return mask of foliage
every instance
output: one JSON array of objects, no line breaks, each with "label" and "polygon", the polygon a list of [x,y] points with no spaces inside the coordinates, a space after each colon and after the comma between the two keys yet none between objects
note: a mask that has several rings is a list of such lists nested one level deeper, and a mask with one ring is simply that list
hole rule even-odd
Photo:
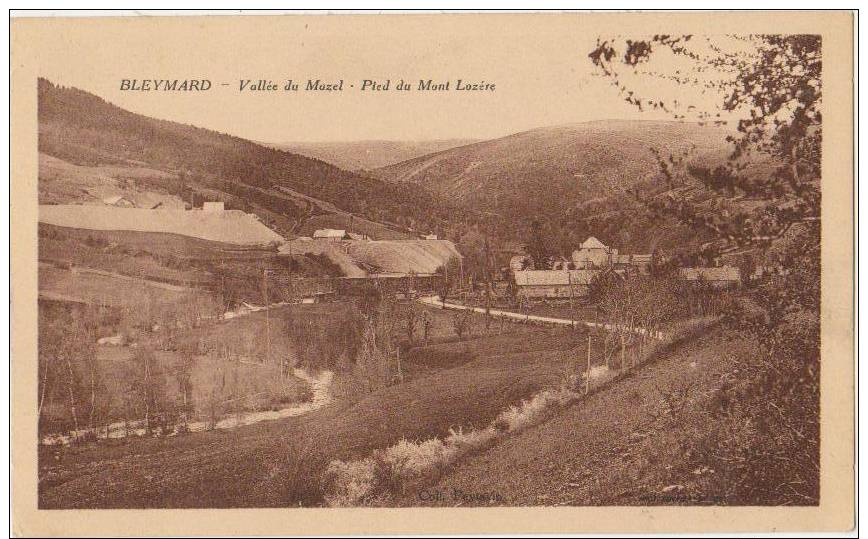
[{"label": "foliage", "polygon": [[[99,389],[101,381],[95,357],[96,320],[93,314],[78,306],[40,305],[39,314],[38,412],[40,431],[61,429],[75,431],[84,426],[87,419],[89,427],[99,420],[107,403],[101,398],[96,398],[103,393]],[[61,425],[50,424],[44,413],[49,406],[66,409],[62,416],[66,418]]]},{"label": "foliage", "polygon": [[531,224],[530,237],[525,245],[525,249],[533,262],[534,267],[538,269],[543,269],[550,268],[553,256],[549,236],[544,233],[542,225],[538,220],[533,220]]},{"label": "foliage", "polygon": [[[599,40],[589,57],[629,104],[666,111],[682,120],[695,113],[700,120],[724,123],[734,117],[738,132],[730,137],[731,150],[727,164],[713,168],[684,166],[677,158],[660,159],[661,169],[668,182],[680,174],[691,177],[725,198],[747,196],[763,202],[758,211],[732,213],[724,203],[716,216],[703,215],[691,201],[678,196],[657,204],[654,209],[715,232],[722,245],[758,247],[781,251],[774,262],[785,270],[762,284],[753,296],[734,307],[730,323],[755,338],[760,347],[733,359],[738,375],[732,382],[722,384],[712,407],[716,428],[687,439],[694,446],[688,454],[708,454],[718,468],[727,468],[726,494],[732,498],[758,503],[817,504],[819,496],[820,251],[819,216],[822,129],[821,38],[817,35],[756,35],[698,39],[693,36],[658,35],[637,40]],[[686,95],[691,88],[715,96],[714,109],[685,102],[677,103],[639,95],[628,81],[635,76],[670,81]],[[767,155],[775,165],[768,173],[747,178],[744,172],[752,155]],[[662,55],[678,66],[674,72],[655,69],[654,59]],[[762,316],[747,316],[744,305],[757,304]]]},{"label": "foliage", "polygon": [[[687,166],[681,156],[658,156],[662,173],[670,182],[679,169],[714,191],[730,197],[740,194],[767,202],[758,212],[712,217],[702,216],[699,208],[682,197],[657,202],[655,209],[678,215],[684,220],[704,226],[730,241],[743,244],[783,234],[792,223],[817,217],[819,213],[820,150],[822,141],[821,40],[820,35],[760,35],[699,38],[691,35],[655,35],[649,38],[631,39],[599,39],[588,57],[626,101],[642,110],[649,108],[663,111],[680,120],[690,119],[719,124],[736,121],[737,133],[728,137],[732,149],[726,163],[715,167]],[[639,95],[642,80],[660,81],[652,87],[662,94],[661,85],[667,84],[678,91],[678,99]],[[770,174],[749,175],[745,173],[755,155],[766,158],[775,164]],[[703,104],[709,97],[716,100],[711,109]],[[657,68],[659,61],[665,61],[665,68]]]}]

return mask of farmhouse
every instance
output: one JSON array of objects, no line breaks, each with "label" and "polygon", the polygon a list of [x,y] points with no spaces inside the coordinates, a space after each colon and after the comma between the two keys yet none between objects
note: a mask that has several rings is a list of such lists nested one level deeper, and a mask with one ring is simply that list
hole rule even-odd
[{"label": "farmhouse", "polygon": [[595,237],[591,236],[581,244],[580,248],[576,250],[572,253],[572,259],[575,267],[581,269],[590,269],[608,266],[611,264],[610,249]]},{"label": "farmhouse", "polygon": [[616,250],[615,250],[612,257],[612,265],[620,269],[627,269],[634,268],[643,273],[647,273],[650,267],[652,258],[652,254],[618,254]]},{"label": "farmhouse", "polygon": [[706,267],[684,268],[680,269],[681,278],[686,281],[692,283],[698,283],[705,282],[716,288],[723,288],[736,286],[741,283],[741,278],[739,268],[731,266],[723,266],[719,267]]},{"label": "farmhouse", "polygon": [[346,230],[340,229],[319,229],[313,232],[313,239],[320,239],[332,241],[341,241],[345,239],[349,239],[350,237],[346,232]]},{"label": "farmhouse", "polygon": [[224,212],[224,202],[220,201],[216,202],[203,202],[203,211],[208,212]]},{"label": "farmhouse", "polygon": [[599,271],[582,269],[580,270],[523,270],[514,272],[515,282],[518,289],[518,296],[526,298],[563,298],[587,296],[592,279]]},{"label": "farmhouse", "polygon": [[595,237],[591,236],[576,250],[572,254],[572,261],[575,268],[580,269],[590,269],[612,267],[621,270],[629,270],[634,269],[646,274],[650,267],[652,254],[619,254],[618,249],[608,247]]}]

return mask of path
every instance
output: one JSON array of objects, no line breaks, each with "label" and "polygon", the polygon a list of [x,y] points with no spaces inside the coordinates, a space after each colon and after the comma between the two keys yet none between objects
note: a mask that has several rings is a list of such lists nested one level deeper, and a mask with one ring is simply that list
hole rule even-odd
[{"label": "path", "polygon": [[[587,321],[575,320],[519,313],[494,309],[489,309],[488,312],[491,316],[512,319],[519,321],[571,326],[578,324],[594,328],[602,328],[608,330],[612,330],[617,327],[610,324]],[[437,296],[427,296],[417,299],[423,304],[450,309],[463,310],[470,310],[480,313],[485,314],[487,310],[483,307],[474,307],[448,302],[444,304]],[[663,338],[663,333],[659,331],[649,335],[659,340]],[[645,328],[635,328],[634,331],[639,334],[646,334]]]}]

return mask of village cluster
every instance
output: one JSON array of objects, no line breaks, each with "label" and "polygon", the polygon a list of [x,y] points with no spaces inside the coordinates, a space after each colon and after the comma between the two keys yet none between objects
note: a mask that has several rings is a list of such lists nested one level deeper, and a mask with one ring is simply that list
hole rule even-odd
[{"label": "village cluster", "polygon": [[[321,253],[336,261],[348,278],[357,281],[355,286],[345,285],[343,289],[350,289],[377,281],[378,285],[387,280],[393,285],[412,277],[412,285],[428,292],[434,291],[436,278],[448,268],[450,261],[458,260],[460,274],[452,277],[460,290],[464,285],[463,258],[454,244],[433,234],[421,234],[414,240],[372,240],[368,235],[346,229],[323,228],[314,230],[310,236],[302,236],[282,244],[280,251],[284,254]],[[637,275],[648,275],[654,258],[650,253],[624,253],[592,236],[583,241],[568,257],[555,257],[547,267],[536,268],[531,257],[525,254],[512,255],[508,266],[494,275],[494,279],[504,285],[514,285],[518,300],[549,300],[586,298],[595,279],[609,275],[622,279]],[[738,267],[726,265],[707,267],[683,267],[678,269],[678,275],[684,281],[694,283],[703,282],[714,288],[728,288],[740,285],[743,277]],[[189,215],[207,214],[211,220],[222,220],[229,212],[222,201],[206,201],[200,210],[183,212]],[[135,208],[137,204],[122,195],[103,199],[105,206]],[[335,290],[331,287],[328,292],[321,291],[313,295],[318,299],[332,296]],[[259,222],[254,214],[244,214],[248,219]],[[405,286],[390,286],[399,290]]]},{"label": "village cluster", "polygon": [[[515,255],[510,261],[510,271],[521,298],[555,298],[586,297],[594,279],[606,273],[622,278],[635,274],[648,274],[652,261],[652,254],[621,254],[618,249],[606,245],[592,235],[574,251],[569,259],[559,258],[552,263],[550,268],[535,269],[533,261],[528,255]],[[736,286],[742,281],[738,267],[726,266],[716,267],[703,267],[681,268],[679,274],[682,279],[689,282],[703,281],[716,288],[723,288]]]}]

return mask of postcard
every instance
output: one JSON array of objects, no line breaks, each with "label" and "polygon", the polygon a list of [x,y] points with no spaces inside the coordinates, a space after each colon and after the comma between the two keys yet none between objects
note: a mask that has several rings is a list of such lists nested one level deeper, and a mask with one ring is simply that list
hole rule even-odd
[{"label": "postcard", "polygon": [[854,13],[834,12],[247,13],[53,16],[22,11],[11,16],[11,218],[13,529],[18,536],[343,534],[844,531],[854,527]]}]

